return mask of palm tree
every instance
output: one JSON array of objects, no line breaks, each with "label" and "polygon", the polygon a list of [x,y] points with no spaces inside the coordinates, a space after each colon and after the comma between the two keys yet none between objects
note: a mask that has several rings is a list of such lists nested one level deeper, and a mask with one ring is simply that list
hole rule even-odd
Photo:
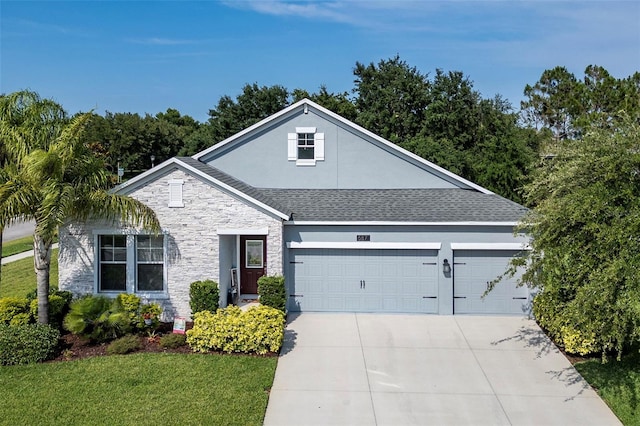
[{"label": "palm tree", "polygon": [[92,114],[84,113],[69,119],[61,106],[51,100],[41,99],[38,94],[30,91],[21,91],[0,98],[0,137],[4,146],[6,159],[0,179],[0,225],[17,220],[34,220],[36,224],[34,235],[34,265],[37,281],[38,309],[38,323],[48,323],[48,303],[51,248],[58,227],[71,220],[85,221],[92,219],[100,219],[138,226],[156,232],[160,230],[159,222],[153,210],[135,199],[109,192],[110,178],[103,163],[81,141],[80,136]]}]

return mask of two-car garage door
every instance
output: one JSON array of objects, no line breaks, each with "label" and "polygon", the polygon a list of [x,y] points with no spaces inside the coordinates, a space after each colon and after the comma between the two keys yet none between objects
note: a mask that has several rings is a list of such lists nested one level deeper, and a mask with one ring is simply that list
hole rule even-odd
[{"label": "two-car garage door", "polygon": [[290,288],[289,309],[293,311],[381,312],[408,312],[437,313],[438,276],[437,250],[343,249],[291,249],[292,255],[290,273],[295,284]]},{"label": "two-car garage door", "polygon": [[311,248],[290,250],[290,262],[288,274],[289,296],[289,311],[342,312],[439,313],[439,298],[452,299],[453,307],[442,313],[467,314],[524,314],[529,305],[528,289],[516,286],[517,277],[503,279],[488,296],[482,297],[486,289],[486,284],[505,272],[509,261],[518,252],[511,250],[454,250],[453,272],[453,282],[445,277],[438,259],[438,250],[413,249],[405,250],[379,249],[337,249]]}]

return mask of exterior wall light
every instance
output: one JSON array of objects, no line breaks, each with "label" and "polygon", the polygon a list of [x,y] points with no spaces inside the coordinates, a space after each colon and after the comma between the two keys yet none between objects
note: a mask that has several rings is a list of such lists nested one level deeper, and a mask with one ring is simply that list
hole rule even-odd
[{"label": "exterior wall light", "polygon": [[446,259],[444,259],[443,264],[443,272],[444,274],[448,274],[451,273],[451,266],[448,260]]}]

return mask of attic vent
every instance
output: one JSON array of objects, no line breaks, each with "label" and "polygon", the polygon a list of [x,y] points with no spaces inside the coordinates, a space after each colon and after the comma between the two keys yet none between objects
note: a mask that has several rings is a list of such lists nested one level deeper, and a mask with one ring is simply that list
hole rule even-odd
[{"label": "attic vent", "polygon": [[184,207],[183,198],[183,180],[169,180],[168,185],[169,183],[169,202],[168,207]]}]

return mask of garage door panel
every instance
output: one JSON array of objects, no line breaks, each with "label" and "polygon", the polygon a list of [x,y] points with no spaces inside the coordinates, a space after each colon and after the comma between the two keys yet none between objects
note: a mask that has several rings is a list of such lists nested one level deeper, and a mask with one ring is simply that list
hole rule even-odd
[{"label": "garage door panel", "polygon": [[[290,293],[305,296],[295,298],[294,302],[290,300],[290,310],[366,312],[412,312],[437,313],[438,309],[437,301],[423,299],[423,297],[437,295],[437,285],[438,277],[435,265],[438,252],[433,250],[365,250],[315,249],[295,249],[290,251],[292,260],[290,266],[288,284]],[[318,303],[316,299],[307,301],[306,292],[323,296],[323,303]],[[316,274],[320,272],[324,277],[319,284]]]},{"label": "garage door panel", "polygon": [[529,307],[529,293],[527,287],[517,287],[520,273],[511,278],[505,277],[496,284],[492,291],[483,297],[489,283],[505,273],[513,256],[518,254],[518,251],[458,250],[454,253],[454,313],[485,314],[521,314],[526,313]]}]

